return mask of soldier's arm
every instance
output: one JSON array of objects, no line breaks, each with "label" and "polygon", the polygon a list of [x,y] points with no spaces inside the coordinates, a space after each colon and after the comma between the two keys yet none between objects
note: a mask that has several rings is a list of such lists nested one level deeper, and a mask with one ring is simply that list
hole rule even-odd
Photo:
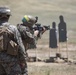
[{"label": "soldier's arm", "polygon": [[25,48],[22,41],[21,36],[18,30],[16,28],[16,36],[17,42],[19,46],[20,50],[19,48],[20,52],[22,52],[24,54],[26,54],[25,49]]},{"label": "soldier's arm", "polygon": [[18,43],[19,49],[19,51],[23,54],[27,53],[25,51],[25,50],[21,37],[21,36],[16,26],[12,25],[11,26],[10,24],[9,29],[13,31],[14,35],[14,40],[15,38],[17,45]]},{"label": "soldier's arm", "polygon": [[25,39],[29,40],[31,44],[32,42],[32,45],[35,41],[34,34],[30,32],[29,28],[25,27],[23,28],[23,32]]}]

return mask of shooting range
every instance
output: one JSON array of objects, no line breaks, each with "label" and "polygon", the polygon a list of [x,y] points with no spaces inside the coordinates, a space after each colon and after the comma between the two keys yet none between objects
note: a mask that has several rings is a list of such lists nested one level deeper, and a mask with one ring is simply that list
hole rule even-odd
[{"label": "shooting range", "polygon": [[[76,0],[0,0],[0,6],[8,6],[11,10],[11,15],[9,20],[10,24],[15,25],[22,23],[22,19],[24,15],[31,15],[37,18],[38,18],[38,22],[36,22],[41,24],[41,28],[39,25],[40,30],[42,30],[42,26],[45,25],[47,26],[50,25],[50,30],[45,31],[41,36],[42,37],[38,39],[37,44],[37,48],[32,49],[28,49],[27,51],[28,55],[27,65],[28,69],[28,75],[76,75]],[[52,23],[55,22],[55,24]],[[10,63],[9,65],[11,65]],[[24,75],[26,75],[25,73]]]},{"label": "shooting range", "polygon": [[[43,60],[41,58],[38,57],[38,55],[39,53],[38,53],[38,49],[37,48],[35,49],[35,56],[31,58],[32,59],[32,62],[34,60],[35,62],[38,62],[38,61],[45,61],[46,60],[46,62],[58,62],[58,59],[60,59],[61,61],[64,61],[64,62],[67,61],[68,62],[68,43],[67,40],[66,40],[67,38],[64,38],[66,36],[66,32],[64,30],[67,30],[63,28],[66,28],[67,27],[61,26],[61,27],[64,27],[61,29],[60,26],[58,26],[58,31],[57,32],[56,23],[55,22],[52,22],[52,28],[50,28],[48,32],[49,32],[49,44],[48,43],[49,51],[48,51],[49,52],[48,55],[49,56],[48,59]],[[65,57],[64,56],[62,56],[63,54],[62,54],[62,48],[61,47],[65,45],[65,48],[67,48],[65,49]],[[38,24],[38,28],[35,27],[35,29],[39,29],[39,30],[42,30],[42,28],[41,28],[41,24]],[[60,30],[63,30],[61,32],[59,32]],[[62,23],[61,25],[63,25]],[[62,42],[64,42],[63,44]],[[52,52],[54,53],[52,54]],[[63,33],[61,34],[61,33]],[[65,33],[65,35],[64,34]],[[58,37],[58,36],[60,36]],[[37,24],[36,25],[37,25]],[[60,29],[60,30],[59,29]],[[59,34],[58,34],[59,33]],[[63,36],[64,36],[64,37]],[[54,52],[53,52],[54,51]]]}]

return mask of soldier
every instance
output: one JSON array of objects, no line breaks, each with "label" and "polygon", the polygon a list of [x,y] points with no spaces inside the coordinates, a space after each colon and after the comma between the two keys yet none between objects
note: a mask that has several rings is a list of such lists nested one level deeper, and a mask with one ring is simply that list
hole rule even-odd
[{"label": "soldier", "polygon": [[[25,47],[26,52],[28,48],[28,45],[31,44],[35,46],[36,47],[34,35],[33,28],[32,30],[33,25],[37,22],[37,19],[34,17],[29,15],[25,15],[22,19],[22,23],[17,25],[17,27],[19,31],[21,34],[22,39]],[[26,60],[23,61],[22,58],[23,58],[21,54],[19,54],[20,56],[19,60],[21,61],[21,65],[23,63],[25,63],[25,67],[24,68],[22,67],[23,74],[25,72],[27,75],[27,70],[26,72],[27,67]],[[24,66],[24,65],[23,64],[23,66]]]},{"label": "soldier", "polygon": [[[35,36],[39,34],[37,32],[39,31],[37,30],[34,31],[33,29],[33,25],[37,22],[38,18],[36,17],[34,17],[30,15],[25,15],[22,19],[22,23],[21,24],[17,24],[17,27],[21,35],[25,48],[26,52],[28,48],[29,49],[30,49],[32,45],[33,48],[36,48],[36,40],[37,36]],[[28,74],[27,71],[27,65],[26,60],[25,60],[21,58],[25,58],[20,54],[19,53],[19,58],[20,56],[19,61],[22,61],[20,62],[21,64],[23,74],[26,73],[24,74]],[[44,28],[43,32],[45,30]],[[29,45],[30,45],[30,46],[29,47]],[[24,64],[23,65],[23,63],[24,63]]]},{"label": "soldier", "polygon": [[[9,49],[6,49],[6,52],[5,50],[1,51],[0,49],[0,75],[20,75],[21,73],[21,67],[18,61],[18,53],[20,53],[24,56],[22,57],[26,57],[26,55],[24,54],[26,54],[24,46],[22,42],[21,36],[18,30],[17,31],[17,27],[9,24],[8,21],[11,14],[10,11],[11,10],[7,7],[0,7],[0,25],[1,27],[4,26],[2,27],[7,26],[10,31],[12,31],[13,34],[14,32],[13,37],[12,39],[11,37],[12,41],[15,41],[18,47],[18,51],[17,54],[13,54],[15,53],[11,52],[12,48],[10,51],[8,51]],[[14,50],[13,50],[13,51],[17,52]],[[9,48],[9,46],[7,47]]]}]

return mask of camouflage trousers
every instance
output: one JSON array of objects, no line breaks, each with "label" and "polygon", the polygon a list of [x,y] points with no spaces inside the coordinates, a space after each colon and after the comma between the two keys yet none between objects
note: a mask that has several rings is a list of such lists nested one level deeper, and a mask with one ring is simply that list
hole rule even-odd
[{"label": "camouflage trousers", "polygon": [[[18,58],[16,56],[12,56],[5,53],[0,53],[0,62],[1,60],[0,65],[0,75],[24,75],[22,73],[22,69],[19,63],[18,62]],[[25,75],[27,75],[27,66],[24,67],[26,68],[22,68],[25,70]]]},{"label": "camouflage trousers", "polygon": [[4,63],[6,64],[0,64],[0,75],[4,75],[2,74],[9,75],[21,75],[21,70],[20,66],[16,63],[8,63],[10,64]]}]

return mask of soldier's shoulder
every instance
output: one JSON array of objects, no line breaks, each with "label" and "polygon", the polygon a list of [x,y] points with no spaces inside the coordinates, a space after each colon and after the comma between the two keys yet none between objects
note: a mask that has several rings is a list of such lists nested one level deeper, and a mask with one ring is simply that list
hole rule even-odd
[{"label": "soldier's shoulder", "polygon": [[17,24],[17,28],[23,31],[29,31],[29,28],[28,27],[23,25],[24,24]]},{"label": "soldier's shoulder", "polygon": [[11,24],[7,22],[4,23],[2,23],[1,26],[9,26]]}]

